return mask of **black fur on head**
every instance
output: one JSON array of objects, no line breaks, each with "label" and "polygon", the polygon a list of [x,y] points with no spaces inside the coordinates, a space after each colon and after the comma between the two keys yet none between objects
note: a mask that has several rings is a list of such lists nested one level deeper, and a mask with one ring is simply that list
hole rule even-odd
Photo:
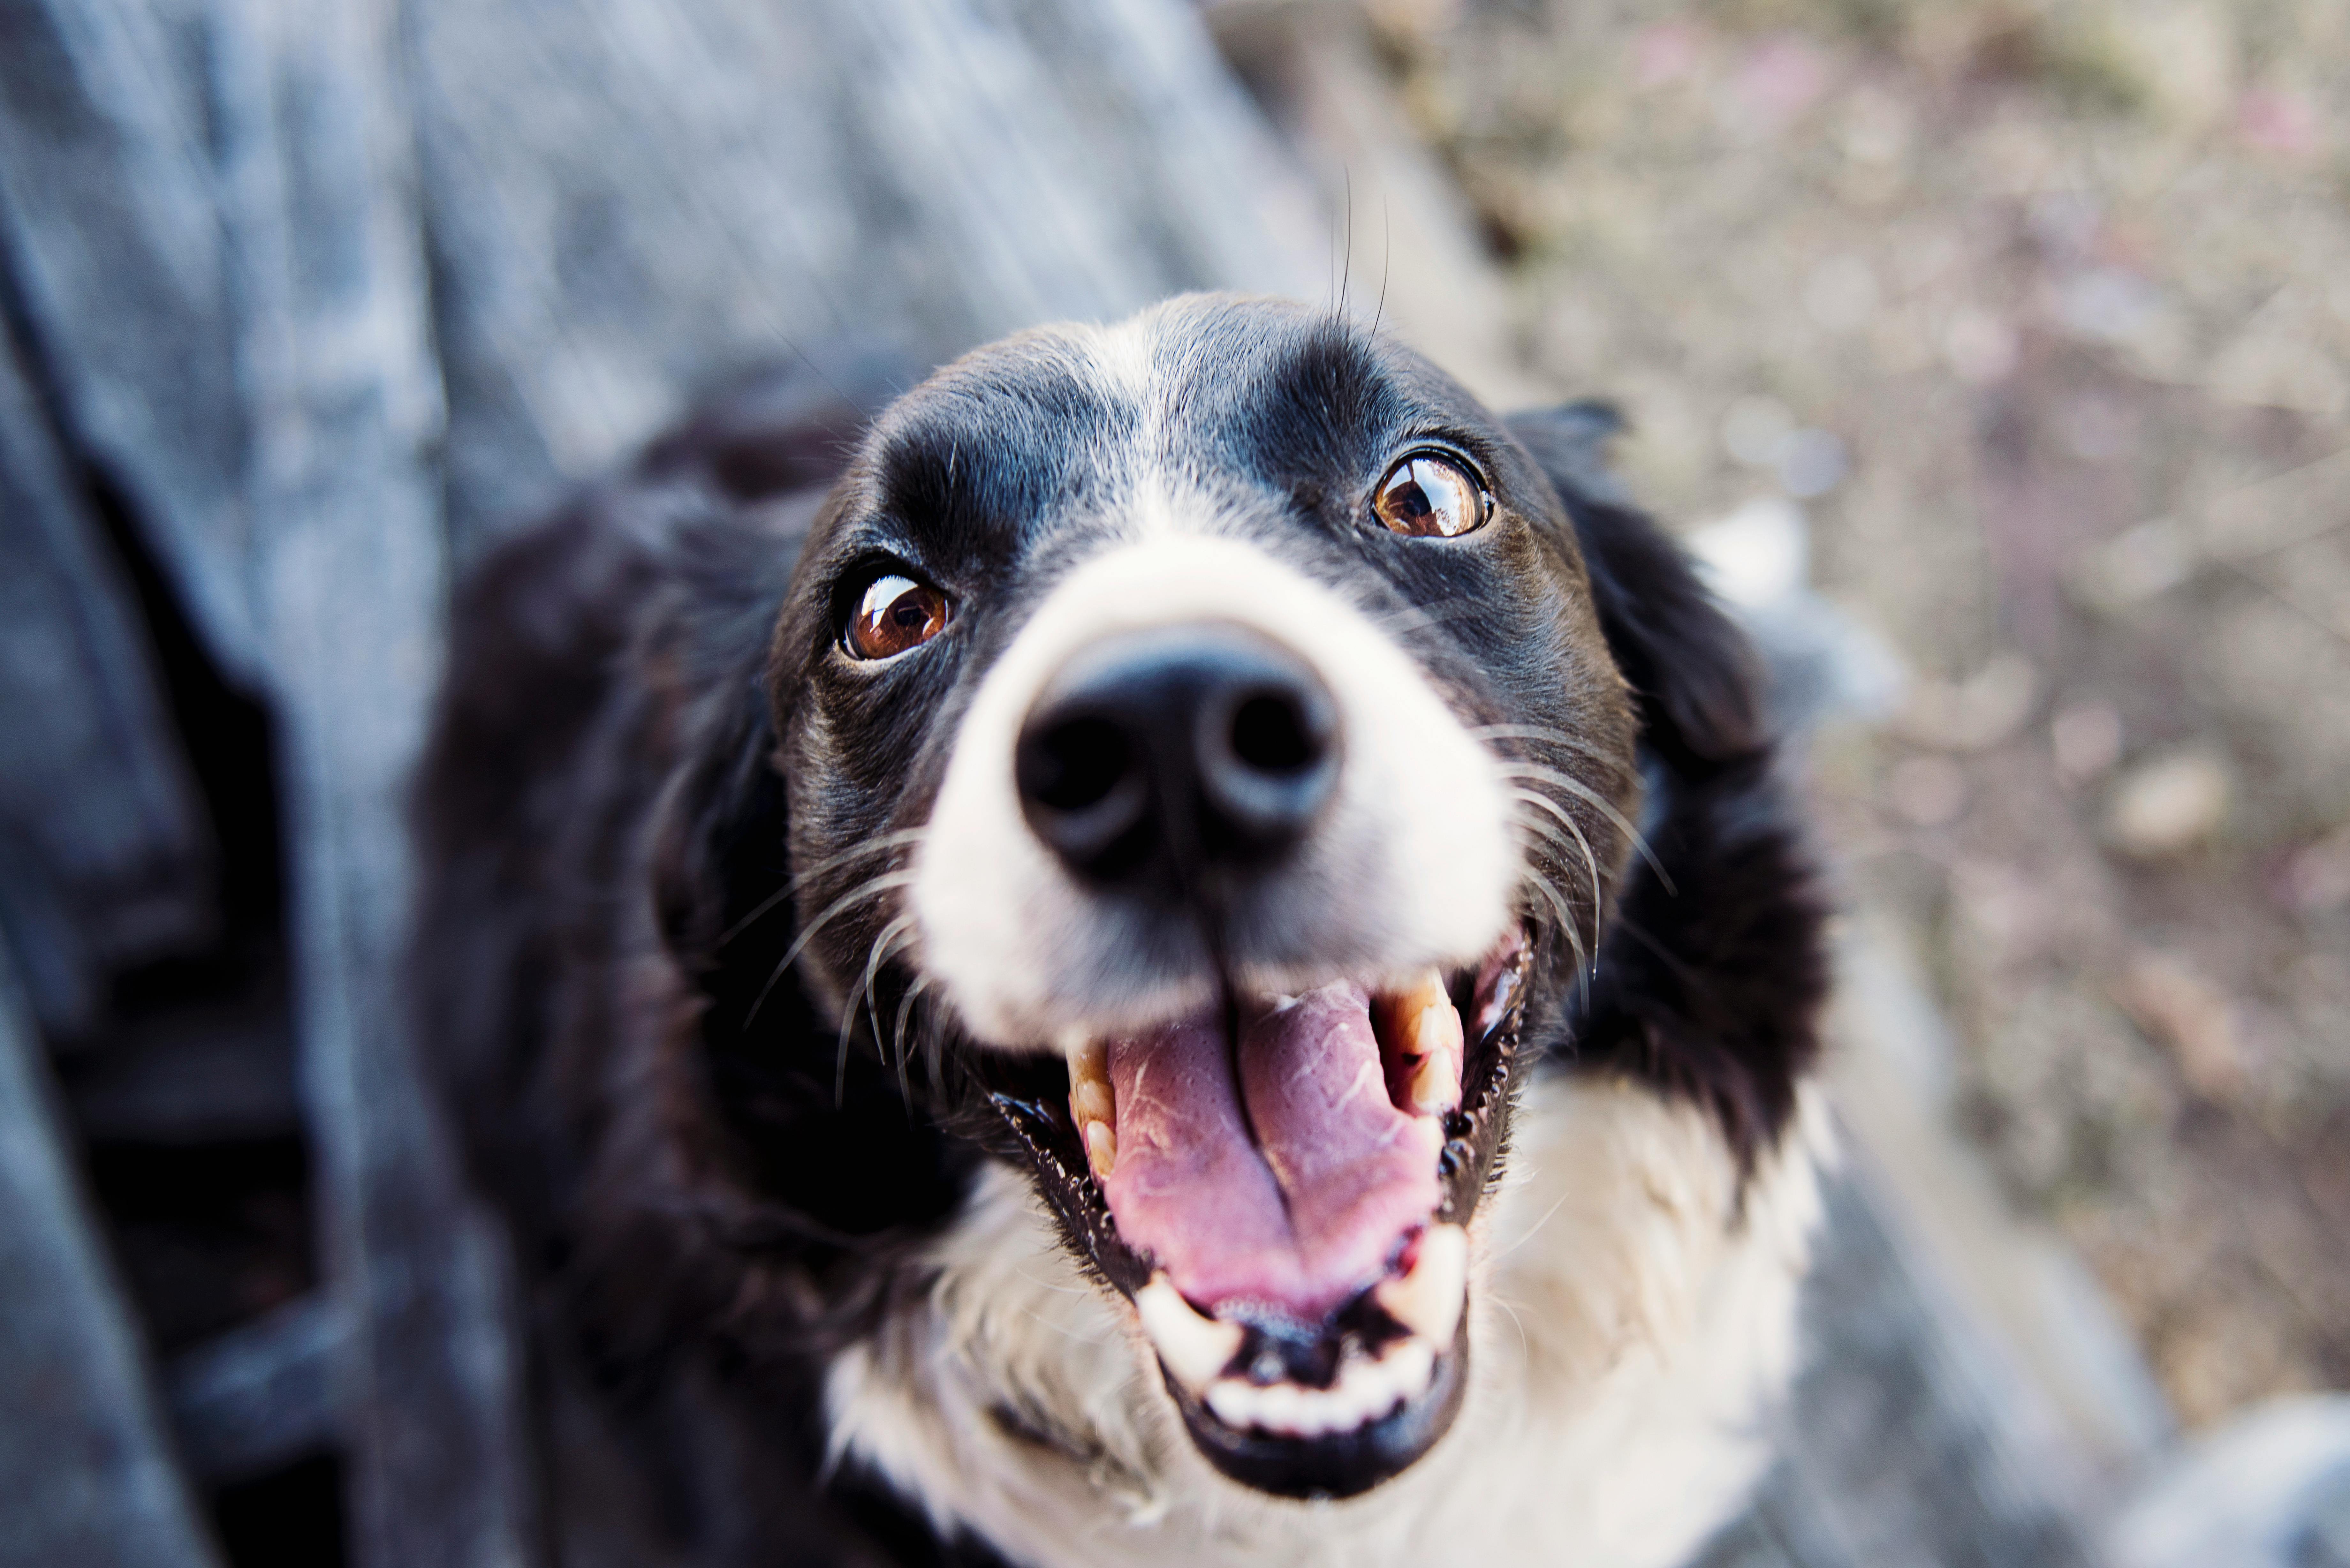
[{"label": "black fur on head", "polygon": [[[1019,1069],[960,1049],[955,1018],[886,939],[896,899],[844,907],[925,818],[973,688],[1043,596],[1121,527],[1089,458],[1136,415],[1046,338],[1021,338],[963,361],[882,416],[855,454],[807,434],[805,393],[761,387],[697,416],[639,464],[497,552],[459,597],[447,685],[417,799],[423,880],[414,960],[418,1018],[481,1179],[510,1221],[541,1329],[539,1397],[565,1438],[556,1484],[623,1469],[644,1478],[647,1541],[784,1542],[847,1559],[902,1527],[869,1501],[823,1501],[817,1386],[828,1359],[924,1287],[920,1248],[951,1220],[980,1160],[1020,1154]],[[1586,405],[1498,422],[1421,361],[1310,311],[1211,305],[1159,374],[1185,379],[1164,455],[1216,490],[1232,525],[1386,622],[1457,711],[1493,727],[1495,750],[1575,777],[1590,797],[1567,799],[1597,874],[1564,851],[1536,857],[1557,896],[1526,904],[1538,964],[1517,1050],[1555,1070],[1624,1074],[1705,1106],[1744,1159],[1773,1145],[1791,1115],[1822,989],[1820,913],[1757,712],[1745,648],[1669,540],[1620,498],[1596,461],[1613,418]],[[1391,452],[1419,439],[1460,448],[1482,466],[1510,524],[1482,552],[1419,550],[1360,527],[1361,493]],[[902,566],[957,589],[956,645],[877,672],[839,659],[843,597],[875,570]],[[1566,935],[1600,936],[1589,974]],[[1618,826],[1637,812],[1647,847],[1636,855]]]}]

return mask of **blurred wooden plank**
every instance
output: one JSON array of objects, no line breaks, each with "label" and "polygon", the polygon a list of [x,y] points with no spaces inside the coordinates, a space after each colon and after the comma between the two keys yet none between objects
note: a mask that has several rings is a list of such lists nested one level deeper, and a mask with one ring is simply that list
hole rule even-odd
[{"label": "blurred wooden plank", "polygon": [[159,688],[133,593],[109,551],[9,334],[0,333],[0,711],[9,717],[0,727],[0,922],[19,957],[20,976],[42,1026],[53,1042],[86,1033],[100,1021],[106,971],[195,945],[210,930],[210,828]]},{"label": "blurred wooden plank", "polygon": [[2064,1476],[2034,1467],[2041,1440],[2018,1428],[2020,1408],[1992,1353],[1909,1252],[1872,1194],[1873,1179],[1865,1167],[1838,1173],[1825,1183],[1826,1219],[1804,1302],[1806,1363],[1777,1429],[1780,1459],[1744,1516],[1725,1529],[1700,1560],[1701,1568],[2088,1568],[2095,1562]]},{"label": "blurred wooden plank", "polygon": [[15,298],[78,451],[102,466],[128,497],[213,656],[240,685],[257,690],[266,673],[245,558],[244,430],[234,316],[208,146],[202,44],[186,7],[141,0],[0,0],[0,214]]},{"label": "blurred wooden plank", "polygon": [[91,1217],[62,1144],[40,1043],[5,947],[0,947],[0,1387],[8,1390],[0,1443],[0,1566],[29,1568],[203,1568],[217,1560],[171,1455],[149,1386],[141,1345],[91,1225]]},{"label": "blurred wooden plank", "polygon": [[1186,287],[1239,286],[1320,295],[1331,237],[1315,202],[1215,54],[1195,8],[1178,0],[711,0],[688,7],[633,0],[540,0],[529,5],[421,0],[410,6],[429,223],[434,248],[436,332],[452,408],[448,456],[461,554],[486,519],[515,518],[544,506],[559,483],[597,474],[675,415],[686,390],[730,369],[841,339],[879,340],[926,365],[1009,330],[1051,319],[1113,317]]},{"label": "blurred wooden plank", "polygon": [[349,1354],[348,1318],[331,1299],[312,1294],[176,1357],[167,1369],[168,1408],[181,1453],[192,1472],[210,1484],[231,1482],[258,1475],[337,1445],[344,1422],[338,1370]]},{"label": "blurred wooden plank", "polygon": [[527,1457],[514,1430],[498,1247],[465,1203],[404,1036],[395,980],[407,914],[400,791],[435,670],[445,556],[431,445],[439,433],[439,383],[425,341],[421,237],[388,7],[122,0],[0,0],[0,202],[16,301],[71,439],[116,478],[215,654],[232,672],[269,691],[284,727],[305,1084],[329,1226],[325,1255],[357,1325],[347,1376],[357,1558],[363,1563],[506,1564],[525,1558]]},{"label": "blurred wooden plank", "polygon": [[447,558],[434,455],[442,406],[426,327],[424,263],[410,130],[401,114],[392,4],[361,0],[322,9],[296,0],[221,0],[214,46],[228,217],[240,240],[237,272],[253,431],[253,566],[286,744],[299,1029],[334,1290],[352,1328],[344,1388],[354,1557],[369,1568],[513,1568],[531,1558],[530,1455],[521,1429],[501,1242],[467,1198],[410,1038],[399,981],[410,907],[404,794],[438,670]]},{"label": "blurred wooden plank", "polygon": [[102,1047],[59,1062],[59,1075],[70,1112],[86,1142],[173,1147],[299,1136],[305,1128],[297,1082],[297,1052],[282,984],[267,984],[246,994],[203,1000],[118,1025],[108,1032]]}]

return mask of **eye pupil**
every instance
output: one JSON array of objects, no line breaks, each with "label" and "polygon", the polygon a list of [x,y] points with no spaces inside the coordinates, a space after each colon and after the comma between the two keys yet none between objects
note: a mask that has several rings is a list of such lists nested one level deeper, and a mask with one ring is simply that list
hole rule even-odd
[{"label": "eye pupil", "polygon": [[863,659],[883,659],[911,650],[939,635],[950,618],[950,602],[941,590],[899,574],[885,574],[871,580],[863,592],[844,639],[851,654]]}]

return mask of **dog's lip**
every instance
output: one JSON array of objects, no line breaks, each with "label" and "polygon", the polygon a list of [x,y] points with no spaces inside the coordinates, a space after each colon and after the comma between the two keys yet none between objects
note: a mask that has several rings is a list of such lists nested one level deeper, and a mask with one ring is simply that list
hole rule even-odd
[{"label": "dog's lip", "polygon": [[1301,1499],[1343,1499],[1365,1492],[1397,1475],[1425,1454],[1449,1428],[1459,1409],[1467,1381],[1468,1334],[1465,1316],[1449,1345],[1427,1355],[1426,1381],[1417,1395],[1396,1401],[1365,1421],[1311,1436],[1270,1431],[1225,1420],[1215,1409],[1216,1385],[1202,1397],[1171,1376],[1165,1381],[1188,1432],[1205,1459],[1226,1476],[1269,1494]]},{"label": "dog's lip", "polygon": [[[1168,1387],[1202,1455],[1234,1480],[1279,1495],[1343,1496],[1368,1489],[1412,1462],[1447,1429],[1460,1397],[1466,1354],[1466,1229],[1492,1171],[1503,1128],[1534,946],[1531,933],[1513,929],[1478,968],[1455,976],[1451,992],[1467,1027],[1458,1106],[1440,1115],[1437,1206],[1396,1250],[1386,1275],[1343,1303],[1318,1325],[1303,1324],[1279,1313],[1209,1315],[1185,1301],[1180,1308],[1205,1333],[1166,1332],[1168,1298],[1181,1301],[1163,1272],[1122,1236],[1093,1173],[1067,1098],[1044,1089],[1048,1075],[1030,1066],[1028,1094],[1000,1086],[992,1098],[1037,1171],[1040,1189],[1081,1254],[1131,1302],[1160,1361]],[[1408,1326],[1388,1309],[1430,1237],[1457,1252],[1461,1278],[1444,1316],[1403,1306],[1437,1337]],[[1319,1364],[1324,1376],[1284,1376],[1283,1372]],[[1243,1388],[1284,1390],[1259,1398]]]}]

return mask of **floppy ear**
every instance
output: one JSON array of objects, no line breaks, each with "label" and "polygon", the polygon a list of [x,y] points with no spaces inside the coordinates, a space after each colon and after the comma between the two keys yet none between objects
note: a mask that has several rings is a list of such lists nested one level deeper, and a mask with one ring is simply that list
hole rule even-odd
[{"label": "floppy ear", "polygon": [[1690,765],[1733,760],[1767,744],[1760,719],[1756,669],[1750,647],[1700,581],[1682,550],[1630,502],[1604,464],[1605,444],[1622,429],[1622,418],[1608,404],[1584,402],[1514,418],[1510,427],[1541,464],[1566,507],[1590,579],[1596,608],[1612,655],[1638,699],[1644,745]]},{"label": "floppy ear", "polygon": [[1606,405],[1586,403],[1516,417],[1509,424],[1551,479],[1573,524],[1607,644],[1637,697],[1646,804],[1641,827],[1649,853],[1634,857],[1589,988],[1579,990],[1571,1058],[1579,1066],[1620,1072],[1700,1103],[1715,1115],[1745,1165],[1774,1145],[1794,1112],[1797,1083],[1816,1054],[1815,1018],[1826,987],[1823,909],[1794,805],[1775,767],[1758,699],[1758,667],[1743,636],[1708,593],[1679,547],[1631,504],[1602,462],[1604,446],[1622,422]]}]

